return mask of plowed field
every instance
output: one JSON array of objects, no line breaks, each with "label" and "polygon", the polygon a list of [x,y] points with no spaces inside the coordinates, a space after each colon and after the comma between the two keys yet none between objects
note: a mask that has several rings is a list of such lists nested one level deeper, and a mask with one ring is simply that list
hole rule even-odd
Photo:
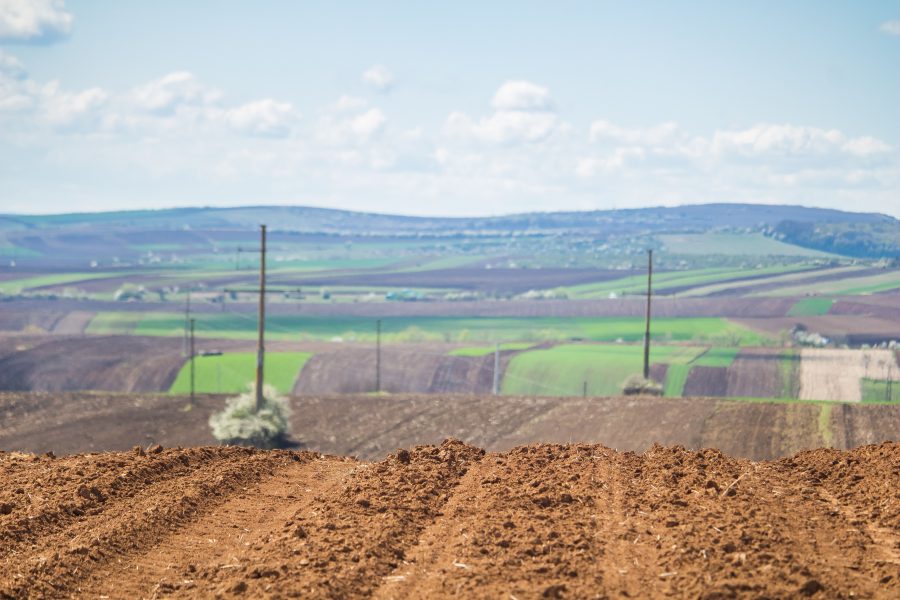
[{"label": "plowed field", "polygon": [[79,597],[102,598],[397,598],[816,597],[897,598],[900,588],[900,443],[886,443],[844,451],[818,449],[768,463],[730,458],[717,451],[655,446],[641,455],[594,445],[532,445],[492,454],[454,440],[397,451],[376,463],[305,452],[259,451],[236,448],[152,449],[60,457],[0,452],[0,598]]}]

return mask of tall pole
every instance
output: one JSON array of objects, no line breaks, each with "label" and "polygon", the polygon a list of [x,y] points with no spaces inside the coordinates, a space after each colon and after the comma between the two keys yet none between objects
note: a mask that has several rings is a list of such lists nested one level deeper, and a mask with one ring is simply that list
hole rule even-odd
[{"label": "tall pole", "polygon": [[381,366],[381,327],[382,323],[380,319],[376,321],[376,369],[375,392],[378,393],[381,391],[381,376],[380,372]]},{"label": "tall pole", "polygon": [[652,280],[653,258],[653,250],[648,250],[648,270],[647,287],[646,310],[646,315],[644,339],[644,348],[643,375],[644,379],[649,379],[650,373],[650,334],[651,312]]},{"label": "tall pole", "polygon": [[182,354],[184,357],[188,356],[189,346],[189,336],[190,314],[190,289],[188,289],[186,298],[185,311],[184,337]]},{"label": "tall pole", "polygon": [[191,317],[190,322],[190,403],[193,407],[195,401],[195,337],[194,333],[195,329],[195,319]]},{"label": "tall pole", "polygon": [[259,302],[258,315],[258,350],[257,355],[255,409],[259,411],[263,403],[264,361],[264,341],[265,319],[266,271],[266,225],[261,225],[260,270]]},{"label": "tall pole", "polygon": [[493,385],[492,392],[495,396],[499,394],[499,382],[500,352],[500,346],[498,342],[495,346],[494,358],[493,381]]}]

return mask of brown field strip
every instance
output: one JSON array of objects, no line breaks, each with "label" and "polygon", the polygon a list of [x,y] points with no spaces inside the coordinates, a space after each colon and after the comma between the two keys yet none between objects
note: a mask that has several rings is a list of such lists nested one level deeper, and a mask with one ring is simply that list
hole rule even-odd
[{"label": "brown field strip", "polygon": [[[690,448],[716,447],[730,455],[760,460],[787,456],[804,449],[832,445],[843,449],[900,438],[900,404],[884,405],[867,404],[835,405],[826,423],[820,423],[820,404],[800,402],[750,402],[708,398],[559,398],[449,395],[356,395],[292,397],[291,427],[300,448],[333,454],[350,455],[369,460],[382,458],[396,448],[436,442],[451,436],[494,452],[533,442],[595,442],[621,450],[644,451],[654,443],[677,444]],[[209,416],[224,405],[225,397],[201,395],[189,410],[187,397],[169,395],[0,393],[0,450],[67,453],[129,449],[136,444],[160,443],[168,447],[215,444],[208,425]]]},{"label": "brown field strip", "polygon": [[531,445],[495,454],[449,439],[439,445],[399,450],[375,464],[310,453],[211,448],[48,457],[0,452],[0,598],[77,597],[112,598],[538,598],[631,597],[662,598],[848,597],[895,598],[900,591],[900,443],[886,443],[845,451],[822,449],[767,463],[731,458],[715,450],[689,451],[679,447],[654,446],[641,455],[594,445]]}]

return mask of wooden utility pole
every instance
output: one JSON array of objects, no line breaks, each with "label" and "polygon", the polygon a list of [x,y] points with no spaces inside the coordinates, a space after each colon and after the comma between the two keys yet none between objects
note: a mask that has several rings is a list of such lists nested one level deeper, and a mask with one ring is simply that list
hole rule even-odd
[{"label": "wooden utility pole", "polygon": [[652,282],[653,258],[653,250],[648,250],[648,270],[647,287],[646,310],[646,315],[644,339],[643,374],[644,380],[649,379],[650,373],[650,337]]},{"label": "wooden utility pole", "polygon": [[190,404],[193,406],[195,402],[195,338],[194,331],[195,333],[195,319],[191,317],[189,321],[190,327]]},{"label": "wooden utility pole", "polygon": [[266,225],[261,225],[260,268],[259,302],[258,315],[258,344],[257,355],[255,409],[258,413],[263,403],[264,363],[264,343],[265,321],[266,249]]},{"label": "wooden utility pole", "polygon": [[189,346],[189,335],[190,313],[190,289],[188,289],[186,298],[185,311],[184,337],[182,355],[186,357],[188,356]]},{"label": "wooden utility pole", "polygon": [[492,392],[494,396],[499,395],[500,369],[500,346],[498,342],[495,346],[494,360],[493,379],[493,383]]},{"label": "wooden utility pole", "polygon": [[381,366],[381,327],[382,323],[380,319],[376,321],[376,367],[375,392],[378,393],[381,391],[381,372],[380,374]]}]

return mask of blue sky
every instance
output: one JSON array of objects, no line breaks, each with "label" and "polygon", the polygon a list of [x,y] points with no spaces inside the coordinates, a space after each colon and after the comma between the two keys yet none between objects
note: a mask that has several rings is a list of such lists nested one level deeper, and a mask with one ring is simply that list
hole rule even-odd
[{"label": "blue sky", "polygon": [[385,212],[456,215],[719,202],[793,203],[900,214],[900,2],[453,2],[126,2],[106,0],[0,0],[0,212],[47,212],[198,205],[299,204]]}]

